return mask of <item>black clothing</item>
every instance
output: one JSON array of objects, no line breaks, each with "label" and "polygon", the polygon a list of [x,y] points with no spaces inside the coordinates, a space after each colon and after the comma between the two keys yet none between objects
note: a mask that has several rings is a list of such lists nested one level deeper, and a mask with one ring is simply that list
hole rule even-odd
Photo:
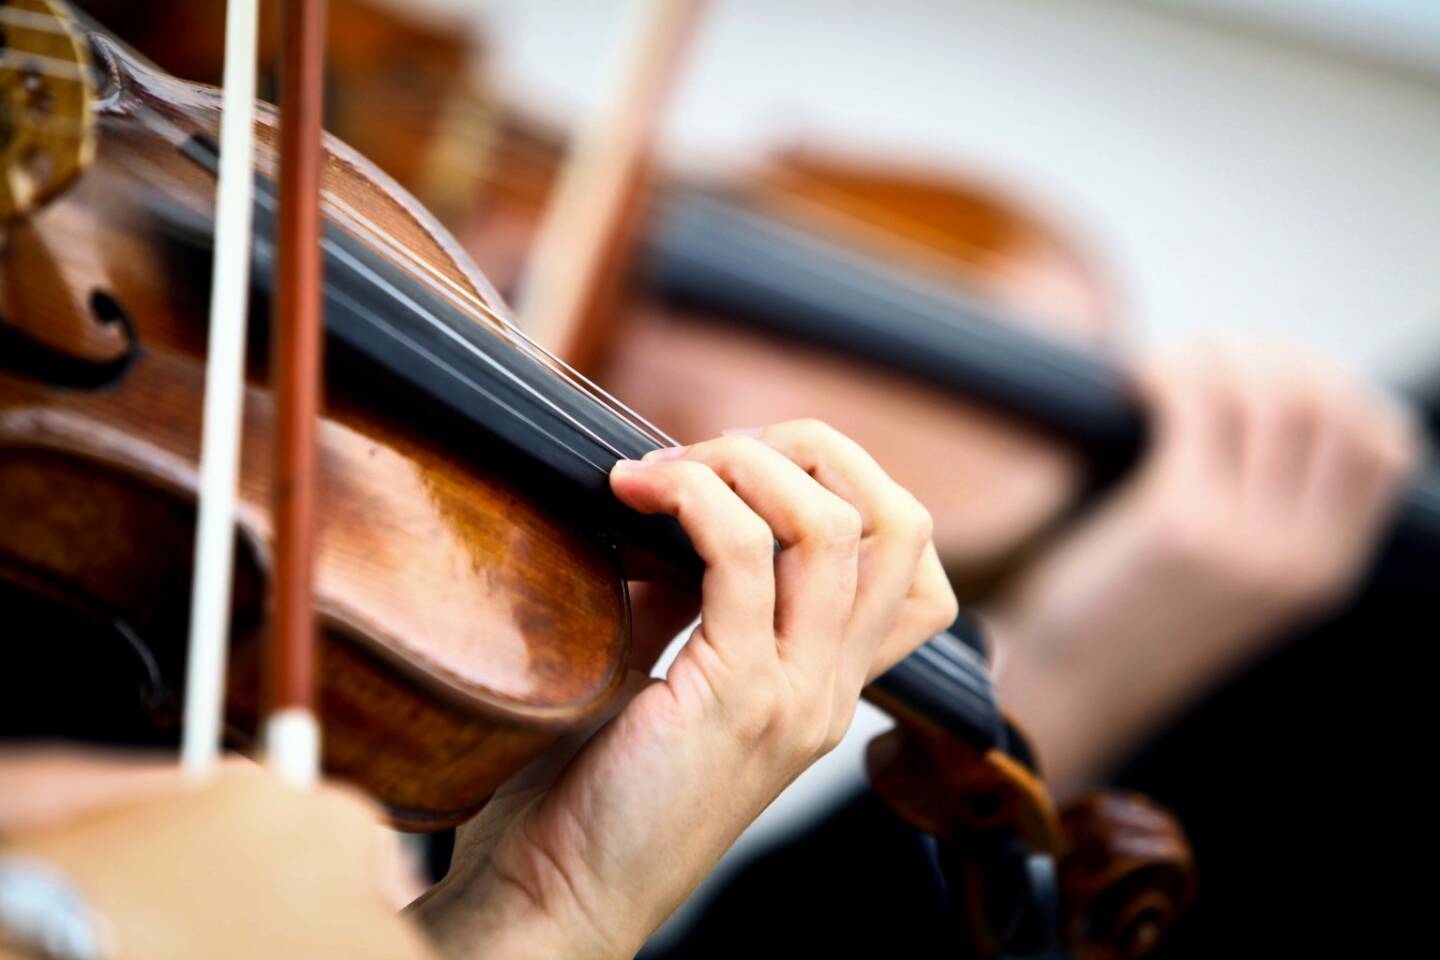
[{"label": "black clothing", "polygon": [[[1148,793],[1178,813],[1195,847],[1200,877],[1200,899],[1159,952],[1163,960],[1229,957],[1440,956],[1440,940],[1430,914],[1440,837],[1433,811],[1430,770],[1439,630],[1426,598],[1390,592],[1278,652],[1158,739],[1117,776],[1117,783]],[[647,951],[646,960],[718,957],[951,957],[957,936],[921,842],[869,793],[852,797],[817,828],[760,858],[731,882],[684,940],[668,952]]]}]

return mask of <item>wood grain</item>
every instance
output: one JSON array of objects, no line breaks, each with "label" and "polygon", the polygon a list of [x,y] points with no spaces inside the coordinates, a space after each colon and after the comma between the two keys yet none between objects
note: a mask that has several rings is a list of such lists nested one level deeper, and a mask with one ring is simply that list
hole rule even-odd
[{"label": "wood grain", "polygon": [[[614,557],[591,533],[563,523],[534,494],[526,469],[475,436],[460,444],[417,414],[379,375],[337,361],[331,364],[320,443],[315,605],[322,632],[321,687],[327,771],[365,786],[411,827],[443,826],[474,810],[503,778],[561,732],[583,728],[602,715],[628,663],[628,612]],[[86,307],[93,290],[107,292],[133,318],[141,354],[120,383],[100,390],[63,389],[16,371],[0,371],[0,566],[30,580],[61,583],[78,599],[138,623],[173,684],[179,685],[200,421],[208,279],[202,264],[170,242],[151,211],[156,203],[178,203],[206,213],[213,188],[208,176],[144,121],[151,110],[188,129],[211,130],[217,101],[209,93],[114,62],[117,91],[103,106],[96,165],[75,187],[41,213],[0,252],[0,321],[83,357],[120,347]],[[268,618],[273,528],[269,509],[274,409],[265,371],[264,324],[256,321],[246,393],[238,538],[245,546],[238,572],[228,715],[238,743],[249,741],[259,703],[255,663]],[[323,170],[325,185],[444,275],[479,296],[483,285],[436,225],[387,179],[333,140]],[[272,117],[260,120],[263,140],[273,144]],[[489,450],[485,463],[456,450]]]}]

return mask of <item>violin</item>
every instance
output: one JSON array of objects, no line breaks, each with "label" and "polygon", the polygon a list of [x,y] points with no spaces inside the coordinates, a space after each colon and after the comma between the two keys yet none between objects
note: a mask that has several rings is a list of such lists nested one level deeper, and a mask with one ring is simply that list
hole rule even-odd
[{"label": "violin", "polygon": [[[494,106],[475,70],[478,39],[460,16],[434,9],[418,9],[375,0],[328,0],[323,65],[325,126],[402,185],[443,223],[450,223],[482,201],[484,137],[494,127]],[[219,87],[222,77],[225,3],[157,0],[138,5],[124,0],[83,0],[74,4],[171,75]],[[272,103],[279,88],[281,2],[260,0],[258,42],[258,93]]]},{"label": "violin", "polygon": [[[562,735],[594,726],[606,713],[632,660],[627,581],[653,579],[692,584],[698,562],[674,522],[624,512],[608,496],[609,467],[673,441],[523,336],[493,288],[428,212],[354,150],[328,138],[320,170],[327,353],[325,407],[315,431],[318,464],[313,607],[319,638],[318,698],[326,773],[362,785],[404,829],[435,830],[472,816],[499,784]],[[198,474],[201,411],[219,112],[216,92],[157,72],[103,31],[82,27],[54,0],[17,0],[7,5],[0,96],[4,111],[4,245],[0,252],[0,580],[96,625],[96,637],[123,638],[149,703],[180,687]],[[877,750],[873,766],[923,823],[964,853],[971,883],[955,887],[974,917],[977,954],[1058,938],[1063,914],[1066,936],[1125,957],[1145,947],[1194,890],[1183,840],[1149,849],[1086,885],[1055,869],[1070,842],[1017,738],[997,713],[981,657],[963,643],[942,635],[877,681],[871,695],[923,738]],[[276,405],[263,349],[248,349],[225,722],[232,743],[253,746],[263,705],[262,644],[272,621],[278,520],[273,509]],[[262,107],[257,124],[252,348],[272,336],[263,319],[277,284],[276,116]],[[1109,925],[1095,921],[1096,889],[1129,891],[1160,862],[1178,878],[1134,908],[1129,892]],[[1017,874],[1024,896],[998,896],[989,879],[1000,868]]]},{"label": "violin", "polygon": [[[926,503],[936,521],[937,542],[962,599],[980,600],[1067,508],[1084,487],[1073,454],[1044,434],[949,389],[897,371],[833,337],[804,342],[746,319],[756,314],[685,298],[654,269],[650,251],[665,210],[718,195],[798,222],[809,235],[839,235],[874,257],[923,266],[931,278],[1004,312],[1091,342],[1105,339],[1115,304],[1096,270],[1044,220],[995,189],[932,172],[796,149],[743,178],[716,186],[655,177],[636,194],[642,206],[610,265],[574,336],[548,347],[673,436],[711,436],[728,426],[819,415],[875,453],[891,474]],[[340,0],[330,20],[327,126],[423,200],[502,293],[517,294],[566,157],[564,137],[496,102],[482,81],[484,50],[462,49],[463,26],[361,0]],[[132,4],[87,0],[82,4],[171,72],[200,82],[219,82],[220,3]],[[413,58],[426,61],[422,79],[385,85],[386,95],[375,98],[376,78],[410,77]],[[262,31],[261,78],[273,72],[275,43]],[[196,42],[176,43],[175,21],[187,23]],[[463,166],[450,160],[461,140],[469,145]],[[378,48],[366,38],[398,36],[405,40]],[[394,109],[348,109],[346,105],[369,102]]]},{"label": "violin", "polygon": [[[717,184],[651,177],[597,295],[556,353],[674,436],[707,436],[734,424],[819,415],[872,450],[897,480],[920,496],[936,519],[937,542],[963,601],[982,600],[1084,501],[1125,473],[1144,445],[1145,423],[1123,375],[1101,349],[1112,336],[1118,301],[1097,269],[1055,227],[1001,191],[942,172],[798,149],[783,153],[751,176]],[[402,17],[363,0],[347,0],[332,24],[331,85],[342,105],[372,99],[365,76],[410,74],[410,60],[425,59],[424,80],[398,85],[407,98],[396,112],[333,109],[329,124],[406,185],[431,198],[434,163],[420,171],[412,157],[453,155],[455,103],[462,102],[472,146],[463,178],[451,164],[442,213],[465,249],[503,292],[519,288],[532,241],[565,159],[563,137],[495,103],[475,81],[483,52],[459,42],[466,30],[436,14]],[[86,0],[170,69],[196,80],[218,78],[218,4],[165,4],[148,11],[107,0]],[[1440,551],[1440,476],[1417,476],[1400,508],[1376,576],[1419,582]],[[212,42],[176,45],[161,9],[175,6]],[[419,149],[395,157],[392,115],[402,118]],[[367,38],[382,34],[405,37],[382,62]]]}]

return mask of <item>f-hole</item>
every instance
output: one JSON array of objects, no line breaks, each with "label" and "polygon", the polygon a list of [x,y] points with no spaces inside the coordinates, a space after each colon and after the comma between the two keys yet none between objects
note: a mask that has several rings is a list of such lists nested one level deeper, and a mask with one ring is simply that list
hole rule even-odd
[{"label": "f-hole", "polygon": [[97,288],[91,292],[88,304],[94,322],[107,327],[119,326],[125,338],[125,352],[112,359],[98,361],[76,356],[36,340],[7,322],[0,315],[0,370],[6,370],[58,386],[79,389],[100,389],[120,382],[139,354],[139,338],[133,319],[120,303],[107,291]]}]

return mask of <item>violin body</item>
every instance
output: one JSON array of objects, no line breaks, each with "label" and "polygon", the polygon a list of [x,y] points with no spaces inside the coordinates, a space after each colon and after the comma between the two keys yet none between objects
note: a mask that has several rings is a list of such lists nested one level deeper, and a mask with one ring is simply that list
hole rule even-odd
[{"label": "violin body", "polygon": [[[408,827],[429,829],[457,822],[480,806],[496,785],[560,734],[595,723],[625,675],[629,638],[627,597],[613,551],[524,492],[536,485],[505,451],[448,436],[442,419],[417,427],[397,390],[339,355],[331,358],[320,442],[320,512],[315,563],[325,770],[363,786]],[[117,47],[99,41],[107,88],[99,104],[94,163],[63,195],[9,230],[0,253],[0,330],[17,346],[0,357],[0,577],[107,621],[122,621],[156,667],[152,681],[174,691],[182,684],[206,338],[208,264],[172,239],[155,215],[156,205],[181,205],[206,214],[213,203],[214,179],[163,132],[168,128],[213,132],[219,101],[215,92],[154,73]],[[257,302],[252,324],[245,404],[227,725],[237,744],[252,741],[262,701],[258,656],[270,594],[272,396],[267,387],[264,311]],[[324,171],[326,191],[382,228],[432,270],[478,299],[493,297],[489,287],[427,213],[361,156],[331,139]],[[260,168],[273,167],[274,117],[262,112]]]},{"label": "violin body", "polygon": [[[403,186],[443,221],[475,204],[484,173],[475,162],[476,138],[487,128],[490,105],[473,79],[474,39],[461,16],[376,0],[328,0],[325,63],[325,126]],[[209,85],[220,84],[223,52],[225,4],[208,0],[149,0],[141,5],[126,0],[81,0],[77,4],[171,75]],[[280,2],[261,0],[259,40],[260,96],[274,100],[278,77]]]}]

